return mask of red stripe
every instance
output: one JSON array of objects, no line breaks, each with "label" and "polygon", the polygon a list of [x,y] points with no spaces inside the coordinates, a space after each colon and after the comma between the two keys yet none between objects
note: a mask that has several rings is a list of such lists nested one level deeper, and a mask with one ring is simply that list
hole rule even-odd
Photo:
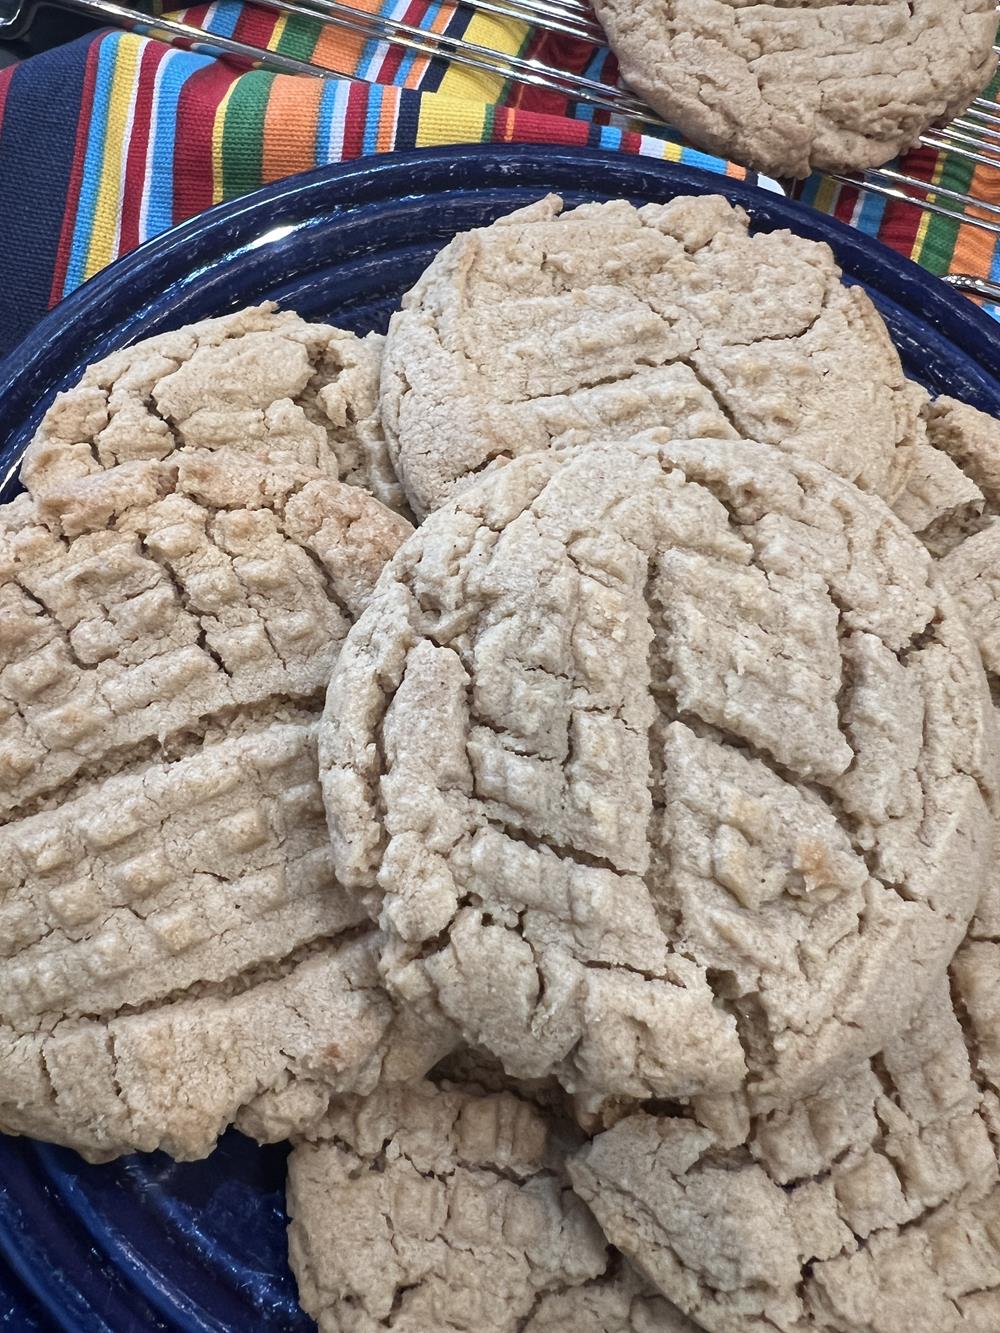
[{"label": "red stripe", "polygon": [[[562,118],[556,123],[551,116],[534,112],[504,108],[504,131],[510,123],[513,131],[512,138],[521,143],[557,143],[563,145],[587,145],[589,138],[590,127],[588,122]],[[506,121],[507,116],[511,116],[511,122]],[[497,115],[499,121],[499,108]]]},{"label": "red stripe", "polygon": [[244,6],[235,26],[232,38],[257,46],[266,48],[280,17],[275,11],[269,11],[252,4]]},{"label": "red stripe", "polygon": [[834,208],[834,215],[840,222],[850,223],[857,203],[859,193],[857,187],[851,186],[841,186],[836,197]]},{"label": "red stripe", "polygon": [[356,158],[362,154],[363,140],[368,100],[368,85],[361,82],[353,82],[349,90],[345,121],[342,156],[346,160]]},{"label": "red stripe", "polygon": [[393,44],[388,49],[375,76],[375,81],[381,84],[391,85],[406,53],[403,47]]},{"label": "red stripe", "polygon": [[[590,42],[561,34],[538,32],[531,39],[524,54],[525,58],[538,60],[554,68],[577,74],[583,73],[594,54],[594,46]],[[526,85],[512,85],[506,100],[508,104],[527,111],[565,117],[572,100],[564,94]]]},{"label": "red stripe", "polygon": [[[921,210],[901,201],[890,201],[887,205],[879,231],[879,239],[907,256],[911,253],[923,215]],[[932,179],[938,155],[931,149],[916,149],[902,159],[900,170],[917,179],[928,181]]]},{"label": "red stripe", "polygon": [[[375,82],[390,85],[394,83],[395,77],[407,53],[405,48],[394,44],[390,44],[374,77]],[[400,20],[415,27],[419,27],[429,8],[425,0],[411,0]]]},{"label": "red stripe", "polygon": [[0,72],[0,133],[2,133],[5,107],[8,93],[16,66],[9,66]]},{"label": "red stripe", "polygon": [[206,17],[211,4],[205,4],[203,5],[196,5],[187,9],[184,21],[189,25],[204,28]]},{"label": "red stripe", "polygon": [[173,223],[180,222],[212,206],[213,194],[212,140],[216,112],[226,92],[239,73],[221,61],[214,61],[195,72],[182,86],[177,108],[176,125],[176,142],[184,148],[175,154],[174,175]]},{"label": "red stripe", "polygon": [[87,141],[93,110],[93,97],[100,50],[104,37],[99,37],[88,49],[82,89],[80,99],[80,111],[73,158],[67,190],[67,201],[63,217],[49,298],[50,307],[56,304],[62,297],[71,249],[79,200]]},{"label": "red stripe", "polygon": [[157,42],[147,42],[141,56],[132,129],[126,159],[119,248],[119,254],[125,254],[139,244],[139,222],[146,177],[146,160],[150,136],[153,99],[157,70],[170,49],[164,44]]}]

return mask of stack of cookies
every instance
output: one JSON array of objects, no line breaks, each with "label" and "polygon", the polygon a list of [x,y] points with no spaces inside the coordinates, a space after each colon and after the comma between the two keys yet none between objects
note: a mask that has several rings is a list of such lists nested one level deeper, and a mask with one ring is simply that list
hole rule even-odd
[{"label": "stack of cookies", "polygon": [[746,217],[718,197],[563,209],[551,197],[445,247],[380,336],[361,338],[260,307],[133,346],[95,367],[51,408],[23,463],[25,493],[0,513],[0,1130],[70,1145],[95,1162],[138,1150],[201,1158],[230,1125],[262,1142],[289,1139],[290,1256],[304,1307],[326,1331],[432,1333],[997,1333],[1000,1312],[1000,886],[994,882],[1000,755],[994,700],[1000,645],[1000,424],[908,381],[882,322],[862,291],[844,286],[829,250],[786,233],[750,234]]}]

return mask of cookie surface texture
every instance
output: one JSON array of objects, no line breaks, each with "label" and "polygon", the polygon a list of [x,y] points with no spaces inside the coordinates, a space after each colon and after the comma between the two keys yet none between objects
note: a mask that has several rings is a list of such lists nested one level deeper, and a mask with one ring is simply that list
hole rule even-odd
[{"label": "cookie surface texture", "polygon": [[303,464],[363,488],[394,509],[403,507],[402,493],[391,467],[378,415],[377,396],[383,339],[374,333],[363,339],[327,325],[311,323],[268,304],[192,325],[139,342],[89,367],[79,383],[56,399],[26,452],[21,478],[46,515],[56,513],[84,480],[126,463],[166,459],[179,450],[236,450],[273,464]]},{"label": "cookie surface texture", "polygon": [[939,560],[938,569],[943,582],[955,598],[978,643],[995,698],[1000,684],[1000,451],[1000,422],[968,405],[943,396],[925,405],[926,442],[919,451],[924,465],[914,471],[896,505],[896,510]]},{"label": "cookie surface texture", "polygon": [[998,1167],[1000,1067],[997,1038],[1000,946],[971,932],[912,1028],[862,1069],[781,1114],[745,1119],[737,1105],[692,1119],[635,1114],[598,1137],[569,1164],[571,1178],[612,1239],[661,1290],[712,1333],[986,1333],[1000,1327],[1000,1171]]},{"label": "cookie surface texture", "polygon": [[816,465],[749,441],[670,441],[654,433],[633,440],[515,459],[435,514],[403,545],[348,638],[331,680],[320,738],[320,769],[339,876],[363,896],[387,937],[381,964],[391,990],[418,1015],[455,1022],[468,1042],[496,1054],[512,1078],[557,1077],[586,1113],[620,1100],[743,1092],[760,1108],[814,1091],[905,1028],[962,938],[984,884],[995,802],[996,731],[982,667],[962,620],[939,588],[929,555],[882,503]]},{"label": "cookie surface texture", "polygon": [[892,494],[895,452],[910,441],[912,405],[897,353],[877,312],[859,287],[846,288],[829,248],[783,232],[749,235],[747,216],[720,197],[683,198],[638,209],[623,201],[585,205],[565,213],[554,195],[483,229],[460,235],[436,257],[390,321],[381,380],[381,407],[388,445],[415,514],[435,509],[484,468],[516,455],[597,440],[624,439],[647,428],[668,428],[675,437],[755,437],[823,463],[880,495]]},{"label": "cookie surface texture", "polygon": [[368,1098],[341,1098],[309,1140],[298,1145],[290,1157],[288,1194],[290,1258],[303,1306],[325,1333],[369,1333],[386,1328],[422,1333],[443,1328],[463,1333],[559,1333],[694,1333],[691,1324],[614,1256],[594,1220],[569,1187],[562,1165],[562,1150],[537,1107],[513,1095],[422,1083],[410,1087],[380,1090]]},{"label": "cookie surface texture", "polygon": [[359,903],[334,877],[316,768],[316,729],[325,685],[342,641],[385,561],[410,529],[406,521],[360,490],[301,466],[274,467],[223,449],[124,465],[100,476],[62,516],[73,535],[52,530],[26,494],[0,511],[0,1130],[54,1140],[100,1160],[128,1150],[163,1148],[179,1157],[201,1157],[235,1119],[261,1138],[279,1137],[323,1111],[330,1086],[373,1086],[394,1013],[378,982],[375,945]]},{"label": "cookie surface texture", "polygon": [[852,171],[880,165],[915,143],[922,131],[959,113],[987,85],[993,71],[996,16],[989,0],[875,0],[854,4],[801,0],[788,4],[750,5],[734,0],[595,0],[595,10],[617,55],[625,82],[669,122],[702,148],[778,176],[805,176],[813,169]]}]

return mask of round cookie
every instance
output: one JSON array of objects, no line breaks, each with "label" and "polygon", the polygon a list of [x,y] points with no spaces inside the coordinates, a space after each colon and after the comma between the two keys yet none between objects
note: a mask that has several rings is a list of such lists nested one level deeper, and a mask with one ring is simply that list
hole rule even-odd
[{"label": "round cookie", "polygon": [[58,396],[26,450],[21,477],[45,516],[59,515],[63,501],[72,498],[82,482],[104,470],[132,462],[164,460],[179,449],[233,449],[277,465],[303,464],[365,489],[395,510],[405,505],[390,462],[378,412],[377,394],[383,339],[374,333],[362,339],[328,325],[309,323],[268,303],[140,341],[89,367],[78,385]]},{"label": "round cookie", "polygon": [[491,462],[552,447],[627,438],[647,428],[668,428],[675,437],[759,438],[822,463],[886,498],[894,495],[897,447],[909,444],[915,417],[913,394],[881,318],[860,287],[845,287],[829,248],[784,232],[750,235],[746,215],[718,196],[683,198],[637,209],[625,201],[585,205],[563,213],[561,199],[551,196],[486,228],[459,235],[435,258],[390,321],[381,380],[381,410],[390,452],[415,513],[422,515],[439,506]]},{"label": "round cookie", "polygon": [[332,676],[320,737],[320,771],[339,876],[365,896],[387,937],[381,964],[390,988],[416,1015],[455,1022],[466,1040],[497,1055],[512,1078],[557,1077],[589,1114],[618,1099],[686,1099],[743,1090],[758,1110],[816,1090],[904,1029],[964,934],[991,857],[995,800],[996,730],[977,650],[933,575],[931,558],[882,503],[817,465],[744,440],[673,441],[656,431],[632,441],[524,456],[484,478],[426,521],[398,552],[349,637]]},{"label": "round cookie", "polygon": [[660,1289],[712,1333],[994,1333],[1000,1325],[1000,1000],[1000,945],[971,934],[910,1030],[862,1069],[780,1114],[749,1118],[740,1104],[689,1120],[638,1113],[624,1120],[589,1144],[568,1164],[572,1181],[608,1234]]},{"label": "round cookie", "polygon": [[92,1159],[161,1147],[181,1159],[203,1156],[233,1121],[262,1138],[279,1138],[320,1115],[333,1087],[370,1089],[379,1078],[391,1031],[400,1071],[421,1074],[442,1052],[418,1053],[422,1035],[399,1028],[377,978],[377,944],[357,899],[336,883],[316,771],[316,729],[324,688],[342,639],[409,524],[362,491],[306,467],[269,465],[219,449],[177,453],[165,461],[127,464],[89,479],[63,511],[63,533],[44,524],[28,495],[0,510],[0,1129],[72,1145]]},{"label": "round cookie", "polygon": [[595,0],[594,7],[629,87],[699,147],[775,175],[801,177],[813,170],[858,171],[881,165],[914,143],[930,125],[952,119],[987,85],[995,64],[992,46],[998,25],[992,0],[867,0],[863,3],[837,3],[833,0],[795,0],[786,4],[753,5],[734,0]]},{"label": "round cookie", "polygon": [[381,1089],[368,1098],[340,1098],[308,1141],[297,1144],[289,1160],[288,1197],[290,1258],[304,1309],[317,1320],[321,1333],[371,1333],[386,1328],[414,1333],[447,1328],[462,1333],[694,1333],[692,1326],[613,1255],[589,1213],[569,1187],[561,1164],[564,1147],[536,1107],[514,1095],[426,1082],[405,1088]]}]

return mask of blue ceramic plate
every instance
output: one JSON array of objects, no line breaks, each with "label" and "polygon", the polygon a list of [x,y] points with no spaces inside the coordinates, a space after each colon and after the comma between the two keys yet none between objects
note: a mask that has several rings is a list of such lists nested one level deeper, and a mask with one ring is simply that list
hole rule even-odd
[{"label": "blue ceramic plate", "polygon": [[[56,391],[74,382],[88,364],[128,342],[270,297],[308,317],[328,320],[360,332],[385,328],[389,314],[435,252],[456,232],[490,221],[552,189],[572,203],[614,197],[663,202],[678,194],[722,192],[745,208],[760,231],[784,228],[831,245],[849,281],[863,283],[885,316],[909,374],[935,392],[947,392],[1000,417],[1000,344],[995,323],[935,279],[877,244],[815,212],[769,193],[696,170],[590,150],[527,147],[430,150],[321,169],[207,213],[116,263],[63,302],[0,367],[0,474],[13,494],[15,463]],[[285,1263],[282,1148],[261,1150],[230,1133],[210,1161],[179,1166],[158,1155],[89,1168],[67,1151],[0,1137],[0,1327],[20,1332],[144,1333],[148,1330],[289,1333],[312,1326],[296,1307],[294,1283]]]}]

